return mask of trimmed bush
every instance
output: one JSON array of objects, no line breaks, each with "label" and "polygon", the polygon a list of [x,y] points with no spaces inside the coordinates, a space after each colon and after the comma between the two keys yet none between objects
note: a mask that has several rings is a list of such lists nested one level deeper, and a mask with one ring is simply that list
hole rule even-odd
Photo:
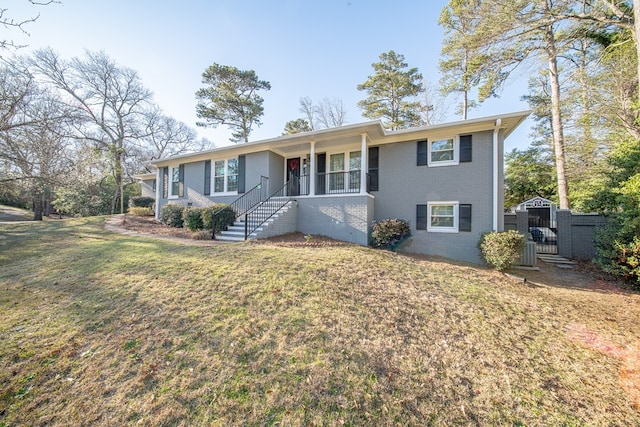
[{"label": "trimmed bush", "polygon": [[150,216],[154,214],[153,210],[149,207],[131,207],[128,209],[128,213],[135,216]]},{"label": "trimmed bush", "polygon": [[411,236],[410,228],[408,222],[400,219],[386,219],[378,222],[374,222],[372,226],[371,243],[372,247],[387,249],[393,251],[397,250],[400,244],[402,243]]},{"label": "trimmed bush", "polygon": [[509,268],[518,261],[523,250],[526,238],[520,232],[513,230],[508,231],[483,233],[478,246],[482,256],[486,263],[490,265],[499,271],[503,271]]},{"label": "trimmed bush", "polygon": [[636,235],[631,236],[623,232],[623,226],[617,218],[613,218],[607,225],[599,227],[596,231],[594,236],[596,243],[597,255],[593,262],[607,272],[622,277],[632,287],[636,290],[640,290],[640,238]]},{"label": "trimmed bush", "polygon": [[184,207],[180,205],[174,204],[167,204],[162,207],[160,214],[160,220],[163,224],[174,227],[181,228],[183,227],[183,213]]},{"label": "trimmed bush", "polygon": [[[228,226],[233,224],[236,218],[236,213],[230,205],[222,203],[219,203],[202,209],[202,214],[203,228],[206,230],[215,230],[214,233],[227,229]],[[216,213],[215,224],[213,218]]]},{"label": "trimmed bush", "polygon": [[197,231],[203,229],[203,220],[202,215],[203,209],[195,207],[185,207],[183,211],[183,226],[191,231]]},{"label": "trimmed bush", "polygon": [[134,207],[153,208],[153,206],[155,202],[155,198],[151,197],[143,196],[135,196],[137,197],[132,197],[129,199],[129,203],[130,207]]}]

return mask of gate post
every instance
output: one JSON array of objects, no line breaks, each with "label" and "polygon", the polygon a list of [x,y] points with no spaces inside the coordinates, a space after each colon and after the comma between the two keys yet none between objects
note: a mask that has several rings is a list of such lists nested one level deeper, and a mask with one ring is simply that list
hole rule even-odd
[{"label": "gate post", "polygon": [[557,243],[558,255],[570,259],[573,257],[572,248],[572,212],[568,209],[559,209],[556,211],[557,231]]},{"label": "gate post", "polygon": [[525,236],[529,236],[528,214],[528,210],[517,210],[516,213],[516,230]]}]

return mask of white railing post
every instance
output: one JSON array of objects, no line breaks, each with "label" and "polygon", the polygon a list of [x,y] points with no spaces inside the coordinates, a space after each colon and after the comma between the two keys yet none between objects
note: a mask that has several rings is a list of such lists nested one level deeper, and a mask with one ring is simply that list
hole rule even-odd
[{"label": "white railing post", "polygon": [[310,148],[309,171],[309,196],[314,196],[315,194],[316,169],[315,160],[315,141],[310,141]]}]

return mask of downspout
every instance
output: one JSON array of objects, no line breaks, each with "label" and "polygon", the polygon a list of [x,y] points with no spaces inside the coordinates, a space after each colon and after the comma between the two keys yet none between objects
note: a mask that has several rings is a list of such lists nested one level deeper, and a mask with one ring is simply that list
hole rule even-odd
[{"label": "downspout", "polygon": [[492,179],[493,183],[493,231],[499,231],[499,215],[501,214],[499,204],[499,193],[502,189],[498,188],[499,184],[499,158],[500,160],[499,151],[499,133],[502,122],[501,118],[498,118],[495,123],[493,134],[493,175]]}]

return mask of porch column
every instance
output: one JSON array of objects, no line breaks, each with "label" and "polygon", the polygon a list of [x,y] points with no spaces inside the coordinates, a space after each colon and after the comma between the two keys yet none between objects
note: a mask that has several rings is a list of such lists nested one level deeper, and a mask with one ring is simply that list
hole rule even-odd
[{"label": "porch column", "polygon": [[310,141],[310,148],[309,171],[309,196],[315,196],[315,181],[316,177],[315,156],[315,141]]},{"label": "porch column", "polygon": [[360,194],[367,194],[367,171],[368,163],[367,140],[367,135],[362,133],[361,138],[361,161]]}]

